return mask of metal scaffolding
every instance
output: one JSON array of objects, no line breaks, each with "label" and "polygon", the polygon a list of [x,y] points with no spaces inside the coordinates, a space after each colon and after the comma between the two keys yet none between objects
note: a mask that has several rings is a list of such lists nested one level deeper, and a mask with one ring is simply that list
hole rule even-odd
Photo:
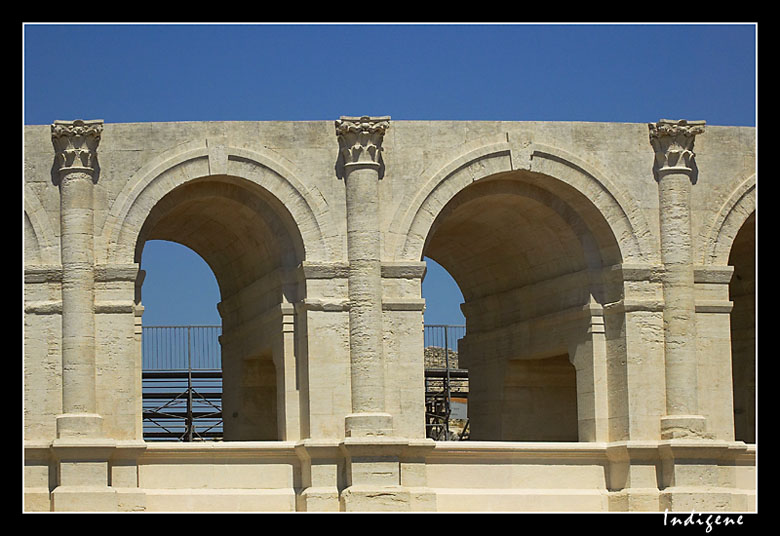
[{"label": "metal scaffolding", "polygon": [[[221,440],[223,432],[221,351],[219,340],[221,326],[144,326],[142,335],[143,377],[143,433],[146,440],[190,441],[203,440]],[[457,352],[458,341],[465,333],[465,326],[441,325],[424,325],[425,366],[425,417],[426,437],[438,440],[462,440],[468,438],[468,420],[465,409],[468,397],[468,371],[458,367]]]},{"label": "metal scaffolding", "polygon": [[220,326],[156,326],[143,328],[143,431],[145,440],[168,440],[189,441],[222,438],[222,377],[219,338],[221,331]]},{"label": "metal scaffolding", "polygon": [[466,412],[468,393],[468,371],[458,367],[457,341],[465,334],[465,325],[450,325],[426,324],[424,328],[425,383],[426,417],[426,437],[438,440],[463,440],[468,438],[468,418]]}]

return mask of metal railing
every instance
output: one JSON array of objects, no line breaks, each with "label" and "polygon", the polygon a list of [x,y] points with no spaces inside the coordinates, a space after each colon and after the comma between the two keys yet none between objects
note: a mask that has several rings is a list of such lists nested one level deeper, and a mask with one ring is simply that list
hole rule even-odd
[{"label": "metal railing", "polygon": [[433,347],[446,348],[457,353],[458,347],[458,340],[464,336],[466,331],[465,325],[426,324],[424,326],[424,348]]},{"label": "metal railing", "polygon": [[[221,326],[144,326],[142,336],[143,389],[143,425],[145,439],[189,441],[222,438],[222,383],[220,335]],[[458,340],[465,335],[465,325],[426,324],[424,328],[426,409],[426,436],[439,440],[465,439],[468,434],[468,418],[460,433],[451,429],[453,397],[465,400],[468,395],[468,372],[458,367],[457,354]]]},{"label": "metal railing", "polygon": [[177,370],[200,369],[221,370],[221,350],[219,340],[221,333],[221,326],[215,325],[192,325],[188,326],[144,326],[142,340],[143,370]]}]

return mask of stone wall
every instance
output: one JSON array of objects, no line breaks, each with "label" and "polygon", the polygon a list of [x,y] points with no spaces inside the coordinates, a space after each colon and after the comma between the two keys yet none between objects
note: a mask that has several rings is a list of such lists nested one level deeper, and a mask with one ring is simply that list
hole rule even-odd
[{"label": "stone wall", "polygon": [[[754,249],[756,198],[756,129],[664,120],[649,124],[510,122],[394,121],[387,117],[344,117],[334,122],[225,122],[111,124],[100,121],[62,121],[24,128],[25,458],[29,509],[137,509],[444,509],[489,508],[476,490],[488,487],[507,509],[545,509],[550,493],[566,497],[571,509],[753,508],[755,451],[754,396]],[[211,266],[220,287],[227,441],[210,446],[146,445],[141,430],[140,336],[143,319],[143,243],[153,239],[173,240],[192,248]],[[451,273],[463,293],[467,335],[459,341],[458,366],[469,369],[470,446],[440,445],[425,439],[422,280],[428,256]],[[569,464],[578,466],[571,495],[527,485],[529,462],[559,476]],[[460,479],[477,465],[491,468],[473,481]],[[267,493],[258,481],[281,482]],[[176,480],[192,469],[195,480]]]}]

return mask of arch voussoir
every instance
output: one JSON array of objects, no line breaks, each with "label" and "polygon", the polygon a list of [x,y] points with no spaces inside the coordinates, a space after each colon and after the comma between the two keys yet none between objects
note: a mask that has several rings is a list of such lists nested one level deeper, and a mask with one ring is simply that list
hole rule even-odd
[{"label": "arch voussoir", "polygon": [[[330,250],[324,238],[323,230],[328,227],[327,207],[310,193],[287,165],[270,155],[242,148],[225,147],[223,152],[215,153],[222,155],[223,164],[217,166],[213,162],[215,151],[205,146],[195,147],[187,146],[185,150],[160,157],[137,172],[129,181],[114,203],[107,217],[101,233],[103,258],[99,262],[120,262],[132,256],[140,230],[156,203],[174,189],[191,181],[210,177],[233,176],[258,185],[276,199],[290,214],[303,241],[306,259],[323,260],[330,258]],[[215,174],[211,170],[225,172]]]}]

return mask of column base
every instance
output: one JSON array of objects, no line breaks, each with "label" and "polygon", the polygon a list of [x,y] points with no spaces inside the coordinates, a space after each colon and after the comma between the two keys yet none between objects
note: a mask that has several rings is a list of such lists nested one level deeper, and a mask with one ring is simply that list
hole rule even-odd
[{"label": "column base", "polygon": [[377,413],[360,413],[350,414],[345,417],[345,436],[353,438],[370,437],[385,437],[393,435],[393,427],[392,416],[387,413],[375,412]]},{"label": "column base", "polygon": [[56,432],[58,438],[93,438],[100,437],[102,433],[102,418],[99,414],[85,413],[67,413],[56,416]]},{"label": "column base", "polygon": [[661,438],[665,440],[670,439],[712,439],[711,435],[706,432],[706,417],[699,415],[668,415],[661,418]]}]

